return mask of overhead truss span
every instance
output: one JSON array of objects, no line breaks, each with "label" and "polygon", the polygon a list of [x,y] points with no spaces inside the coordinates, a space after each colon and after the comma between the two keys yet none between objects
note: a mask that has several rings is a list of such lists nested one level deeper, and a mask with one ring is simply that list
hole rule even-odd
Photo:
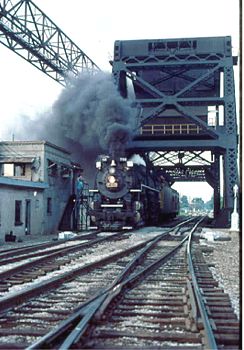
[{"label": "overhead truss span", "polygon": [[86,72],[92,74],[100,70],[98,66],[53,22],[47,15],[30,0],[0,0],[0,42],[7,47],[29,62],[34,66],[61,84],[66,86],[66,80],[69,74],[77,75],[81,72]]}]

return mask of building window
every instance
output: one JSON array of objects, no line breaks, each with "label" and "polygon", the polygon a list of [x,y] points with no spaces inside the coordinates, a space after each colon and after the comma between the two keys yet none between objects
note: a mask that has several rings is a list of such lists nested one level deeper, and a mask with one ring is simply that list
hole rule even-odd
[{"label": "building window", "polygon": [[25,164],[21,164],[15,163],[14,166],[14,176],[18,177],[23,176],[25,176]]},{"label": "building window", "polygon": [[15,223],[16,227],[18,225],[22,225],[23,223],[21,222],[22,210],[22,201],[18,200],[16,200],[15,203]]},{"label": "building window", "polygon": [[26,170],[26,164],[18,163],[6,163],[2,165],[1,174],[3,176],[11,177],[13,176],[18,177],[25,176]]},{"label": "building window", "polygon": [[48,197],[47,200],[47,214],[50,215],[52,214],[52,198]]},{"label": "building window", "polygon": [[12,163],[8,164],[8,163],[4,164],[3,163],[2,172],[3,176],[8,176],[6,177],[13,176],[14,176],[14,164]]}]

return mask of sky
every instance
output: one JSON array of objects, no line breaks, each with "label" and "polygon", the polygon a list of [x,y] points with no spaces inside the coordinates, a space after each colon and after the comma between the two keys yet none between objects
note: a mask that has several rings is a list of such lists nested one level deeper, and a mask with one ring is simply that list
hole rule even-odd
[{"label": "sky", "polygon": [[[202,1],[192,0],[153,0],[149,1],[129,0],[118,1],[110,0],[93,0],[89,1],[75,0],[64,1],[56,0],[33,0],[33,2],[61,28],[63,32],[71,38],[103,71],[111,72],[109,60],[113,58],[113,46],[115,40],[184,38],[193,37],[224,36],[230,35],[232,39],[233,53],[239,55],[239,0],[206,0]],[[63,89],[61,85],[50,78],[26,61],[4,46],[0,44],[0,94],[1,98],[0,117],[1,122],[0,133],[0,140],[11,140],[14,129],[14,124],[20,114],[25,114],[32,118],[50,108]],[[211,188],[206,184],[184,184],[184,190],[182,194],[191,195],[193,188],[200,191],[204,200],[208,200],[212,193]],[[6,135],[6,130],[9,124],[13,125],[11,132]],[[179,190],[182,192],[182,185]]]}]

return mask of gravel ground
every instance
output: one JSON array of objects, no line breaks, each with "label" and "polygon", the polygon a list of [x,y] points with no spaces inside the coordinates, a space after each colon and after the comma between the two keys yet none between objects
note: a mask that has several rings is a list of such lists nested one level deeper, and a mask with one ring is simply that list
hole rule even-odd
[{"label": "gravel ground", "polygon": [[17,238],[16,242],[5,242],[4,240],[0,240],[0,251],[2,250],[15,248],[17,247],[21,247],[28,246],[32,244],[35,244],[49,242],[58,238],[58,236],[57,234],[54,234],[50,235],[41,235],[43,236],[37,235],[32,235],[22,236],[19,238]]},{"label": "gravel ground", "polygon": [[[227,230],[219,230],[203,229],[201,234],[209,233],[223,238],[231,238],[230,240],[222,241],[216,240],[212,241],[207,239],[201,239],[201,244],[203,244],[213,248],[213,253],[208,253],[207,257],[208,261],[215,264],[215,268],[211,268],[213,273],[218,281],[220,286],[229,294],[233,307],[239,319],[240,319],[240,304],[241,268],[240,270],[241,258],[240,233],[234,232],[230,232]],[[57,239],[57,235],[46,235],[41,237],[35,236],[23,236],[23,242],[9,243],[1,242],[0,246],[0,250],[20,246],[30,245],[31,243],[35,243],[53,240],[53,239]]]},{"label": "gravel ground", "polygon": [[240,232],[230,232],[227,230],[220,230],[216,231],[210,230],[206,231],[211,231],[219,237],[223,239],[226,238],[231,240],[221,241],[217,240],[211,241],[205,239],[200,241],[201,243],[213,248],[213,252],[207,254],[207,258],[208,262],[215,264],[215,267],[211,268],[213,274],[221,287],[229,294],[233,307],[238,318],[240,319],[240,302],[241,292],[240,288],[241,284],[241,255],[240,236]]}]

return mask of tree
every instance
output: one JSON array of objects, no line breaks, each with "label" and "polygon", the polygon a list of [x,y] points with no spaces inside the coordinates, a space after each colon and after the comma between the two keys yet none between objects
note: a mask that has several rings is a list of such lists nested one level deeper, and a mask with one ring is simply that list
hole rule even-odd
[{"label": "tree", "polygon": [[183,195],[180,199],[180,204],[181,208],[187,209],[189,208],[189,204],[187,196]]},{"label": "tree", "polygon": [[203,199],[199,197],[195,198],[193,198],[191,204],[191,206],[194,208],[192,209],[199,210],[204,210],[204,206],[205,207]]}]

